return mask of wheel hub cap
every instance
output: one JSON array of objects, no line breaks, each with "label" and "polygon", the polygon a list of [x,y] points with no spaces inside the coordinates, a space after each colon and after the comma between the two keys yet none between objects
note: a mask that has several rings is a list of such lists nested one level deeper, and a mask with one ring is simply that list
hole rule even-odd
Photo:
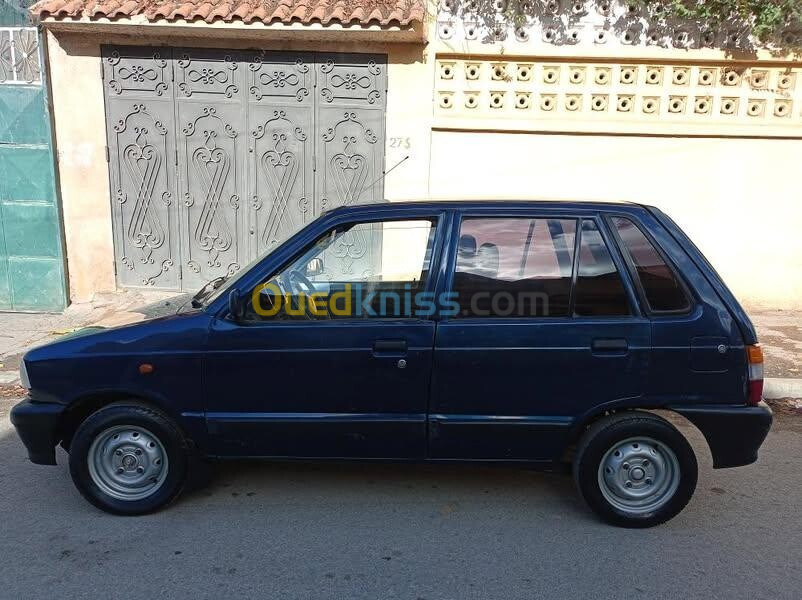
[{"label": "wheel hub cap", "polygon": [[679,462],[674,452],[663,443],[648,437],[626,439],[613,445],[605,454],[599,465],[598,479],[600,490],[607,501],[620,511],[630,514],[639,515],[653,512],[669,501],[679,487],[680,475]]},{"label": "wheel hub cap", "polygon": [[132,501],[144,499],[156,492],[164,482],[168,472],[168,463],[166,451],[158,438],[146,429],[136,426],[114,426],[100,433],[92,443],[87,457],[90,477],[95,484],[106,494],[120,500]]}]

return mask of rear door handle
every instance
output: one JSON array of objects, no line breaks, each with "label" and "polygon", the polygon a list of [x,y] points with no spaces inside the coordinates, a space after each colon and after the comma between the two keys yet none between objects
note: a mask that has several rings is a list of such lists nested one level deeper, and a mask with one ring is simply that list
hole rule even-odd
[{"label": "rear door handle", "polygon": [[406,340],[396,340],[388,339],[386,340],[375,340],[373,346],[373,352],[374,356],[394,356],[405,355],[407,351],[407,344]]},{"label": "rear door handle", "polygon": [[595,339],[592,341],[591,348],[593,352],[608,353],[626,353],[628,350],[628,344],[626,339],[614,338],[616,339]]}]

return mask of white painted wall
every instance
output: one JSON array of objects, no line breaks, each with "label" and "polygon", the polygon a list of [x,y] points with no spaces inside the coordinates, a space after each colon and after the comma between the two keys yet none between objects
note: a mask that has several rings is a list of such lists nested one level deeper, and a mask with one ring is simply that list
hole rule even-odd
[{"label": "white painted wall", "polygon": [[802,140],[774,140],[583,135],[520,134],[435,131],[432,138],[431,191],[432,197],[473,198],[526,198],[624,200],[656,205],[670,215],[690,236],[720,273],[737,297],[751,306],[802,308],[802,193],[799,189],[798,157],[802,155]]}]

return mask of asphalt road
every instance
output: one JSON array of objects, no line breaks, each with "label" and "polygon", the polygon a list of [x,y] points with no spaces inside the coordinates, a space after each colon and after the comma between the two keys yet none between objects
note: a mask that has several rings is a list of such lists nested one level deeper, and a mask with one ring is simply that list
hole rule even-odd
[{"label": "asphalt road", "polygon": [[59,467],[32,466],[8,421],[8,399],[0,404],[0,598],[360,598],[382,599],[653,598],[800,598],[802,591],[802,417],[779,417],[756,466],[713,472],[706,449],[695,429],[685,428],[700,456],[701,473],[696,495],[684,512],[668,524],[649,530],[620,530],[600,523],[583,505],[568,477],[511,468],[411,465],[227,463],[219,466],[210,487],[186,495],[166,511],[146,517],[122,518],[106,515],[86,503],[73,488],[62,453]]}]

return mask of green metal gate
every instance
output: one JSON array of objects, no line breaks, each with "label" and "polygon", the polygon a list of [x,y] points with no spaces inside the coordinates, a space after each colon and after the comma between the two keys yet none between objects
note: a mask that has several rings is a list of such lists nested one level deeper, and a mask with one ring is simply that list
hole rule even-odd
[{"label": "green metal gate", "polygon": [[35,27],[23,26],[26,16],[24,7],[5,2],[0,11],[0,310],[33,311],[60,311],[66,307],[65,279],[62,236],[56,192],[53,154],[45,88],[43,80],[39,33]]}]

